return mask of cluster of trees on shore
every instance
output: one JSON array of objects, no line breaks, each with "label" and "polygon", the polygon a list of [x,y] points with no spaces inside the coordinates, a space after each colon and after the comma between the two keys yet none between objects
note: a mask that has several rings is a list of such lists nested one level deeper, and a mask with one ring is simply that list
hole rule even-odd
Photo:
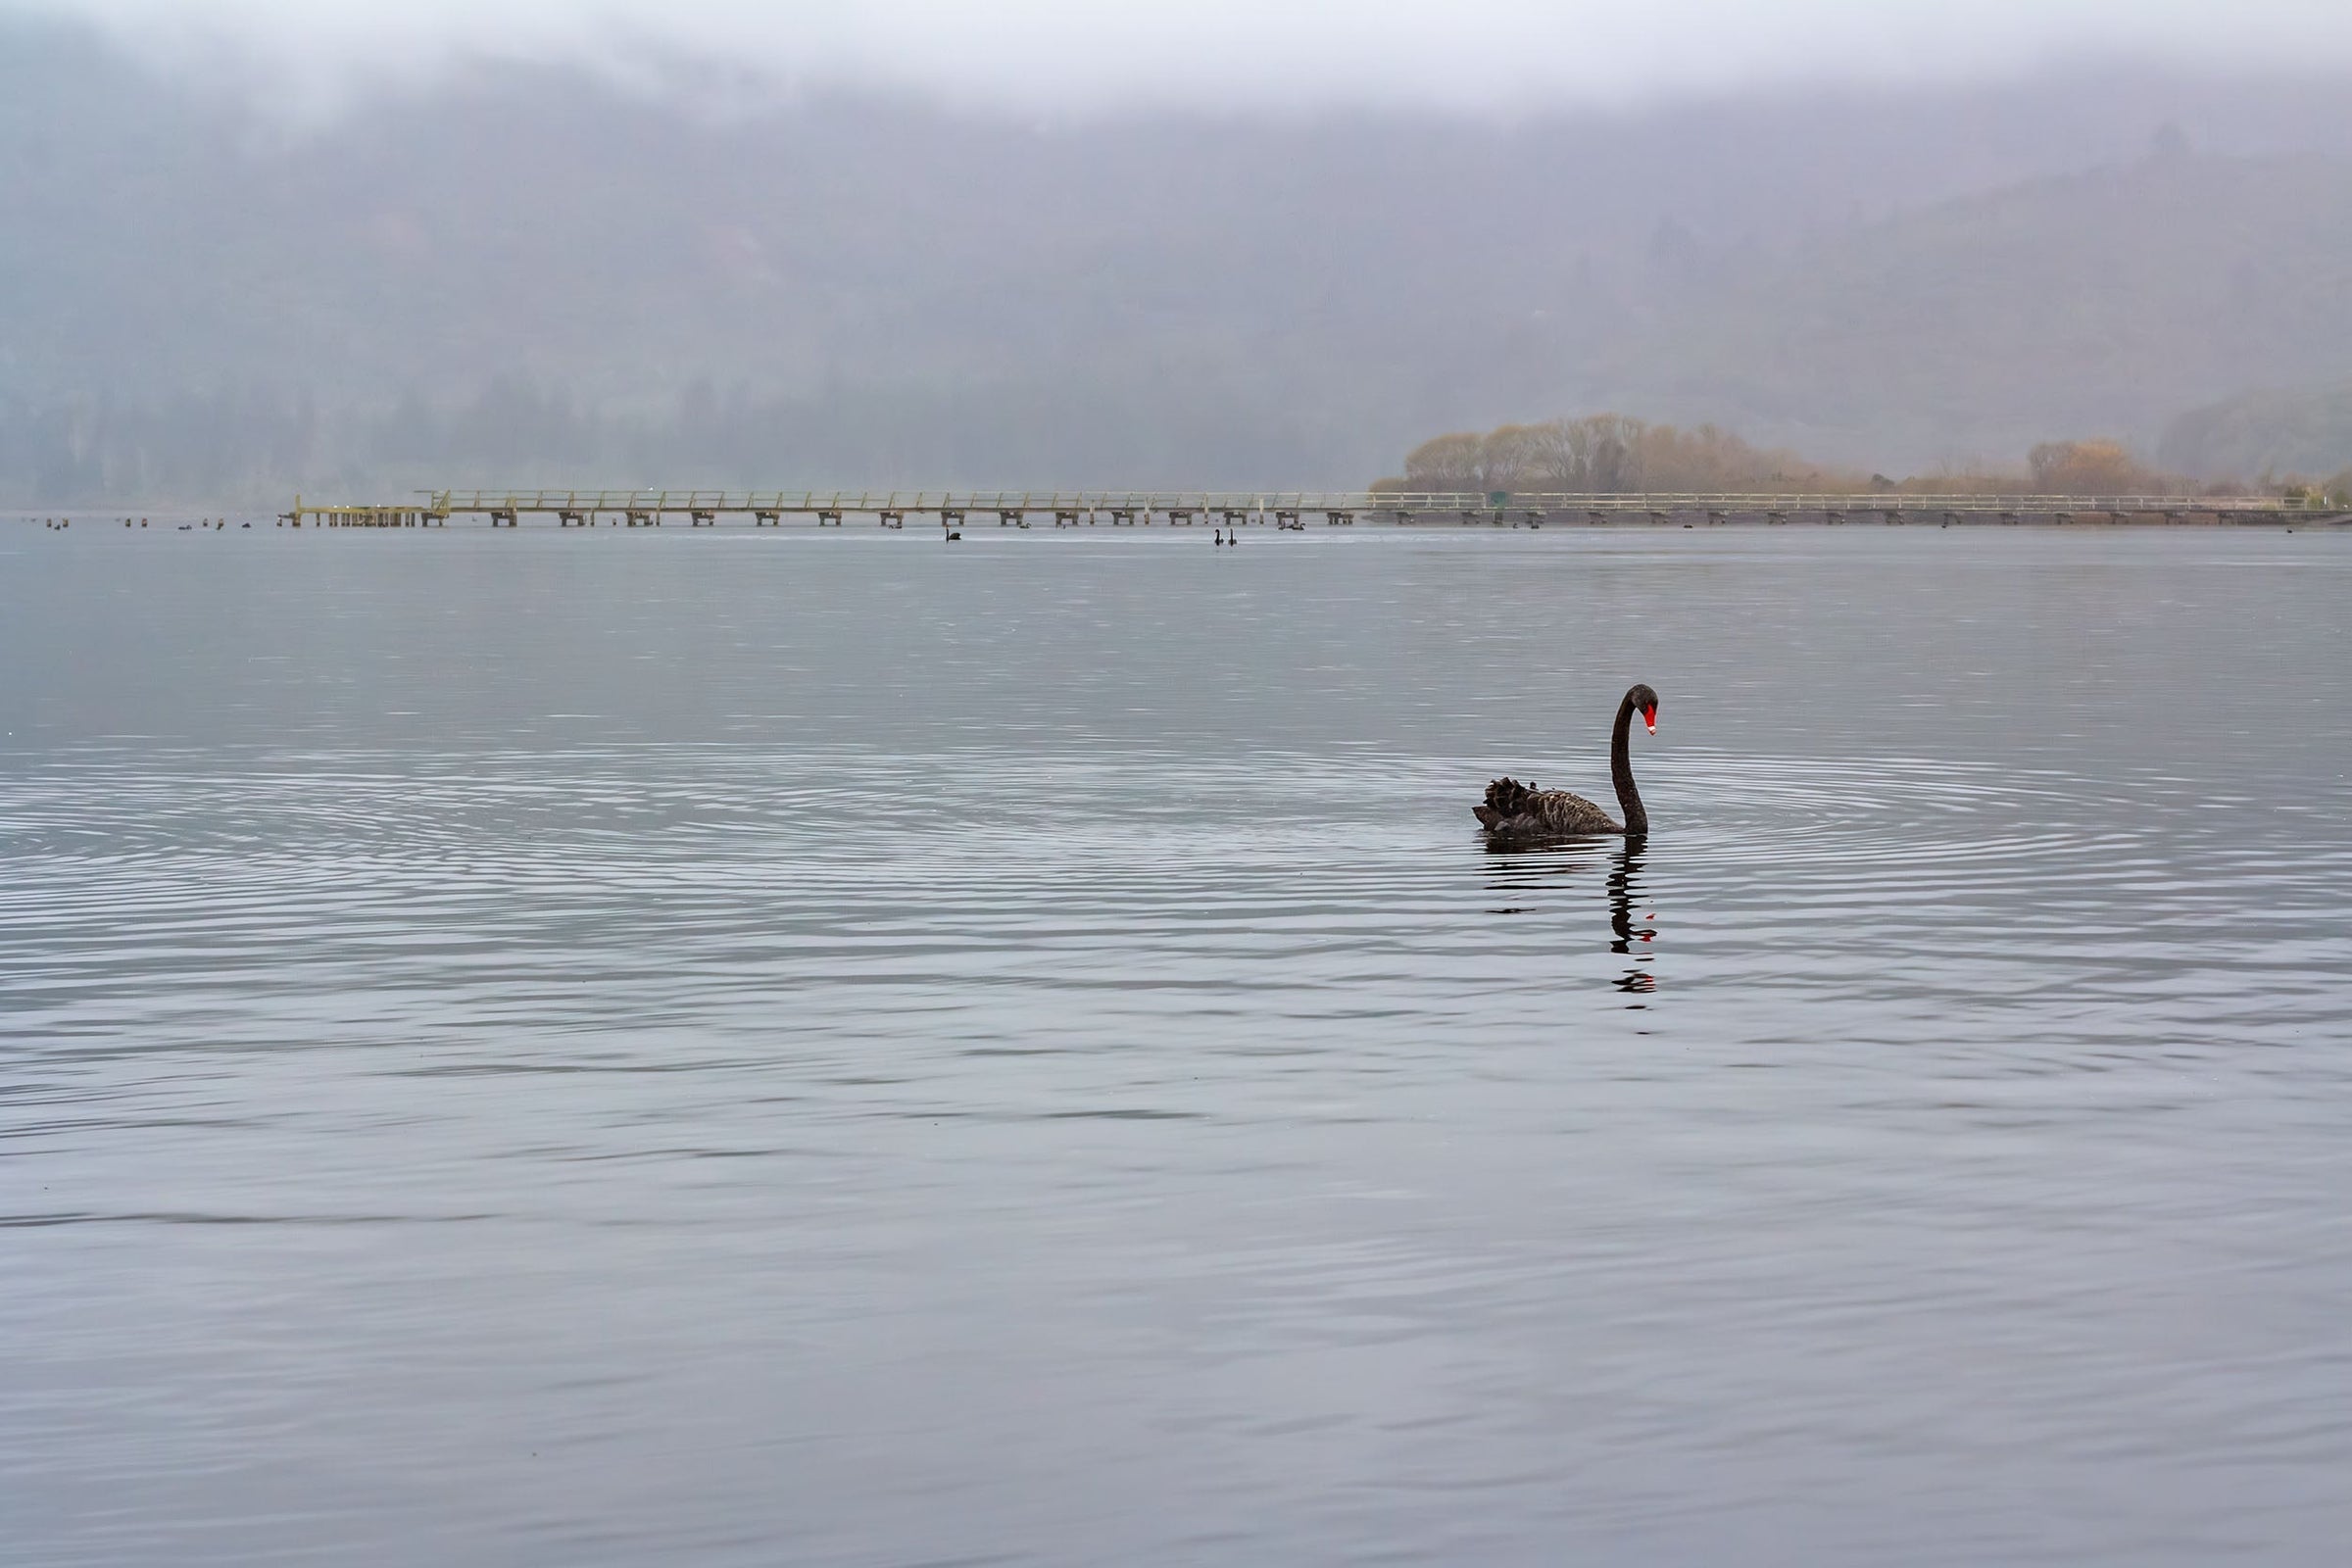
[{"label": "cluster of trees on shore", "polygon": [[2319,485],[2297,481],[2201,484],[2155,470],[2113,440],[2056,440],[2032,447],[2024,471],[1954,467],[1899,479],[1812,462],[1788,450],[1760,448],[1712,423],[1686,429],[1612,413],[1499,427],[1484,434],[1457,431],[1424,441],[1406,456],[1403,475],[1378,480],[1372,488],[1384,493],[1492,493],[2012,494],[2065,495],[2246,494],[2266,490],[2352,496],[2352,469]]},{"label": "cluster of trees on shore", "polygon": [[1427,440],[1408,453],[1402,477],[1378,480],[1375,490],[1413,492],[1528,492],[1609,493],[1651,491],[1764,491],[1814,492],[1844,489],[1867,479],[1806,462],[1792,453],[1762,450],[1712,424],[1688,431],[1612,413],[1577,418],[1503,425],[1486,433],[1454,432]]}]

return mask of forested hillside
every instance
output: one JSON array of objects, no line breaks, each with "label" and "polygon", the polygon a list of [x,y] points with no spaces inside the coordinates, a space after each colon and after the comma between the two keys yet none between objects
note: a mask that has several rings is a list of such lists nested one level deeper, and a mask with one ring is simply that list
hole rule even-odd
[{"label": "forested hillside", "polygon": [[2162,438],[2158,454],[2167,465],[2197,475],[2238,474],[2317,476],[2352,471],[2352,383],[2339,383],[2301,391],[2258,390],[2188,412],[2171,422]]},{"label": "forested hillside", "polygon": [[1831,464],[1914,470],[1948,456],[2011,458],[2043,437],[2109,435],[2150,447],[2167,419],[2248,388],[2337,378],[2352,361],[2352,131],[2334,82],[2184,83],[2111,72],[1983,90],[1738,99],[1491,121],[1398,112],[1080,118],[801,94],[709,108],[692,92],[623,87],[554,67],[489,63],[305,123],[127,60],[74,30],[0,19],[0,500],[23,506],[116,498],[223,500],[474,482],[1359,484],[1430,432],[1615,408],[1689,424],[1710,419]]},{"label": "forested hillside", "polygon": [[[1591,371],[1629,401],[1715,417],[1854,460],[2014,464],[2032,443],[2055,436],[2122,436],[2151,446],[2169,418],[2245,387],[2337,380],[2352,362],[2352,163],[2332,154],[2227,159],[2173,146],[2135,160],[1940,204],[1814,238],[1791,255],[1727,273],[1682,312],[1600,351]],[[2238,470],[2233,463],[2193,463],[2211,478]]]}]

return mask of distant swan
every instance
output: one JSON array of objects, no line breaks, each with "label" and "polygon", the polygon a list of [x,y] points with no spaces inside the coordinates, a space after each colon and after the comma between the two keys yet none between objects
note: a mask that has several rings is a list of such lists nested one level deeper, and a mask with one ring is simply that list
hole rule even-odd
[{"label": "distant swan", "polygon": [[1518,838],[1617,834],[1636,839],[1647,835],[1648,820],[1630,767],[1629,732],[1632,716],[1639,710],[1649,732],[1654,734],[1659,698],[1647,684],[1637,684],[1628,690],[1615,716],[1610,748],[1610,773],[1624,818],[1622,825],[1592,801],[1566,791],[1542,791],[1508,777],[1495,779],[1488,786],[1484,803],[1473,809],[1491,836]]}]

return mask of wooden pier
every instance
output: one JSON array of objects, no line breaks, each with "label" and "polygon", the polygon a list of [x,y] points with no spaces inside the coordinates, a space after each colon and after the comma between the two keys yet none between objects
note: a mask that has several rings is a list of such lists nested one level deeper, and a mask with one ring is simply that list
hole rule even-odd
[{"label": "wooden pier", "polygon": [[838,528],[854,517],[896,530],[912,517],[952,529],[991,518],[1002,527],[1265,526],[1291,530],[1370,522],[1392,525],[1514,527],[1782,525],[1790,523],[1921,525],[1986,524],[2273,524],[2352,520],[2344,509],[2295,497],[1826,494],[1653,494],[1122,491],[573,491],[544,490],[426,491],[418,501],[396,505],[295,505],[278,519],[291,527],[440,527],[457,517],[505,528],[551,521],[560,527],[780,526],[793,519]]}]

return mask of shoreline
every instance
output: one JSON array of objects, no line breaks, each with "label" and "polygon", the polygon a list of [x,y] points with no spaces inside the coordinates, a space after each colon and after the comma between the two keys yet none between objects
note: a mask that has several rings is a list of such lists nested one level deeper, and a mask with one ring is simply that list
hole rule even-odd
[{"label": "shoreline", "polygon": [[268,512],[66,512],[0,518],[48,531],[220,531],[416,528],[464,530],[638,528],[819,531],[845,527],[852,516],[862,529],[902,530],[911,520],[917,530],[1180,530],[1316,531],[1357,528],[1437,532],[1564,529],[1602,532],[1792,527],[2027,528],[2045,530],[2344,527],[2352,524],[2352,509],[2282,507],[2212,509],[1933,510],[1884,507],[1824,509],[1816,504],[1797,510],[1665,505],[1652,508],[1550,509],[1513,507],[1497,512],[1397,514],[1389,508],[1324,513],[1317,508],[1227,515],[1187,509],[1088,517],[1014,510],[927,508],[870,514],[855,508],[805,516],[713,514],[654,515],[519,514],[435,515],[429,513],[356,508],[305,513],[301,518]]}]

